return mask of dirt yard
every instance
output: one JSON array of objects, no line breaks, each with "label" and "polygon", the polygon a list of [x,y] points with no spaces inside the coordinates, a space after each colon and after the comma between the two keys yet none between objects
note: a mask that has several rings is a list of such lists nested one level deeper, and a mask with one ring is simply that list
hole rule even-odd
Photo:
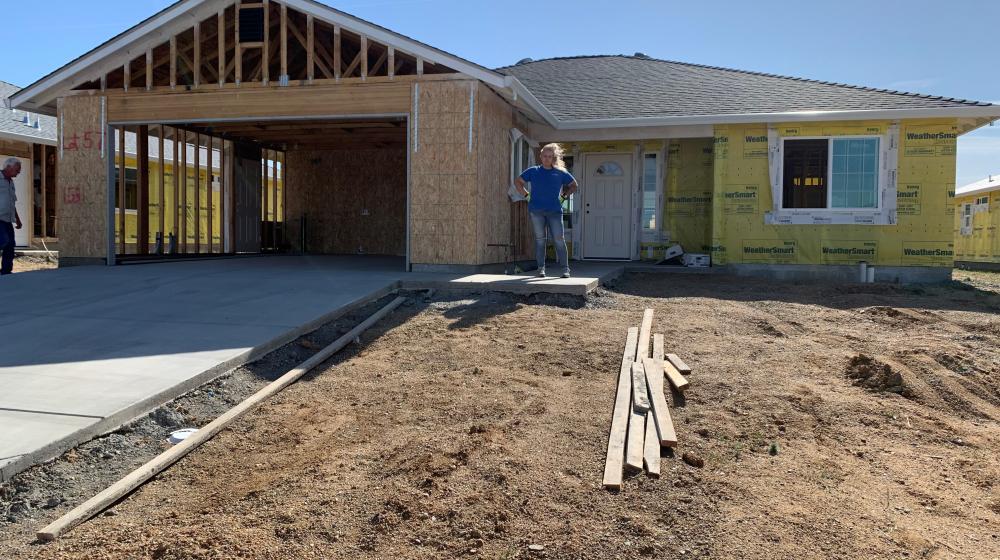
[{"label": "dirt yard", "polygon": [[[793,285],[725,277],[634,274],[583,302],[554,302],[494,295],[462,300],[442,296],[401,308],[326,368],[298,383],[119,504],[54,544],[32,543],[31,533],[70,509],[68,502],[1,527],[0,558],[218,559],[357,558],[838,558],[1000,559],[1000,275],[959,271],[951,285],[930,287]],[[638,326],[644,307],[655,308],[654,332],[665,333],[668,347],[695,368],[686,400],[675,400],[672,412],[680,442],[676,454],[664,453],[661,478],[628,477],[620,494],[603,490],[601,480],[616,379],[627,326]],[[705,460],[698,469],[679,459],[687,451]]]}]

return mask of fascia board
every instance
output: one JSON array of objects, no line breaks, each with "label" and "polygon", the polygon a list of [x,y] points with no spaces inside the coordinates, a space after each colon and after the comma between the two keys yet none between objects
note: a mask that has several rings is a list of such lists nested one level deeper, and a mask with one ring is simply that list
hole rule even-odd
[{"label": "fascia board", "polygon": [[955,196],[962,196],[975,195],[987,193],[1000,190],[1000,177],[991,183],[988,183],[984,186],[974,186],[975,183],[956,189]]},{"label": "fascia board", "polygon": [[880,110],[809,111],[797,112],[717,115],[694,116],[605,119],[558,121],[557,129],[568,130],[603,128],[708,124],[714,125],[759,123],[825,121],[852,120],[887,119],[958,117],[977,117],[1000,118],[1000,105],[939,108]]}]

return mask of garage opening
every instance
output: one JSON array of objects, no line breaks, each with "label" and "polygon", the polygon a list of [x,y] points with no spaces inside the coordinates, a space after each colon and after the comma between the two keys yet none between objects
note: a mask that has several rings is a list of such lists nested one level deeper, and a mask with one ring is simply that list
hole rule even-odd
[{"label": "garage opening", "polygon": [[324,119],[312,118],[132,125],[114,127],[114,231],[117,260],[123,262],[142,260],[267,253],[381,255],[403,258],[406,254],[407,164],[407,122],[405,116]]}]

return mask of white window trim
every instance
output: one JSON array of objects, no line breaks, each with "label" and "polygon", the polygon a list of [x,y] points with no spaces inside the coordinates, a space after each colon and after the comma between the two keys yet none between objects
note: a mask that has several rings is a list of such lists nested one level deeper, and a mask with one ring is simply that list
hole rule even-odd
[{"label": "white window trim", "polygon": [[[510,183],[508,192],[512,200],[524,200],[524,198],[515,198],[516,193],[518,197],[520,196],[516,189],[515,180],[526,169],[535,165],[534,149],[538,147],[538,143],[533,141],[524,133],[516,128],[511,128],[510,133],[511,140],[510,147]],[[522,140],[529,146],[527,161],[520,161],[519,157],[521,153],[520,149]]]},{"label": "white window trim", "polygon": [[[807,224],[830,225],[893,225],[897,223],[896,183],[898,160],[898,145],[899,129],[898,124],[892,124],[883,135],[801,136],[779,137],[776,127],[768,127],[768,138],[769,176],[771,184],[773,209],[765,214],[765,223],[771,225],[803,225]],[[873,138],[879,138],[879,167],[877,208],[847,208],[797,209],[783,208],[784,140]],[[832,199],[832,189],[829,184],[831,177],[833,157],[831,153],[828,159],[827,182],[828,207]]]},{"label": "white window trim", "polygon": [[[640,243],[658,243],[663,241],[662,217],[663,211],[663,188],[666,156],[666,148],[653,151],[643,151],[640,155],[641,170],[643,175],[640,181],[641,188],[640,195],[639,229]],[[645,197],[645,160],[648,155],[656,155],[655,187],[656,186],[654,218],[657,227],[655,231],[648,230],[644,227],[643,216]]]}]

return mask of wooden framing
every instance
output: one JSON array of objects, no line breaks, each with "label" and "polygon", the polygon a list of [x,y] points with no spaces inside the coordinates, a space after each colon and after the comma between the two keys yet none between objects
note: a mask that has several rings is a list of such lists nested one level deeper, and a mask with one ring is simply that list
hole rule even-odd
[{"label": "wooden framing", "polygon": [[166,127],[160,126],[158,137],[158,156],[159,178],[159,220],[158,229],[160,233],[160,251],[165,253],[167,244],[165,228],[166,210],[165,192],[166,188],[165,181],[165,155],[164,157]]},{"label": "wooden framing", "polygon": [[272,153],[271,165],[272,163],[272,213],[272,249],[277,250],[279,245],[278,242],[277,228],[279,215],[278,214],[278,151]]},{"label": "wooden framing", "polygon": [[213,180],[213,163],[214,137],[210,136],[207,139],[206,167],[207,171],[207,243],[208,253],[214,253],[213,224],[214,191]]},{"label": "wooden framing", "polygon": [[[375,77],[419,76],[455,73],[452,69],[426,60],[420,55],[403,52],[397,44],[388,44],[375,40],[364,31],[348,29],[309,13],[302,13],[279,1],[279,41],[274,41],[272,26],[272,1],[237,2],[191,23],[191,26],[163,39],[163,43],[147,47],[139,56],[115,69],[77,86],[76,90],[129,91],[142,74],[146,91],[155,91],[160,87],[178,88],[179,62],[191,70],[190,79],[182,72],[186,89],[198,89],[207,85],[220,88],[245,84],[244,79],[263,87],[271,84],[272,58],[280,57],[280,85],[311,84],[319,78],[336,81],[346,77],[357,77],[363,80]],[[258,42],[240,42],[240,7],[264,9],[264,38]],[[289,33],[303,46],[304,54],[300,57],[289,49]],[[227,51],[227,37],[232,32],[232,49]],[[204,48],[215,40],[217,49]]]},{"label": "wooden framing", "polygon": [[149,125],[140,125],[136,131],[137,195],[137,254],[148,255],[149,243],[149,146],[148,140],[149,134]]},{"label": "wooden framing", "polygon": [[126,133],[124,126],[119,128],[118,143],[118,167],[119,171],[118,182],[118,213],[120,234],[119,239],[119,254],[125,254],[126,244],[126,167],[125,141]]},{"label": "wooden framing", "polygon": [[200,253],[201,237],[200,225],[201,211],[201,182],[200,149],[201,137],[200,133],[195,133],[194,154],[194,218],[194,253]]},{"label": "wooden framing", "polygon": [[180,168],[175,168],[181,175],[180,186],[181,193],[180,200],[180,208],[178,213],[181,217],[180,221],[179,242],[180,249],[182,253],[187,253],[187,249],[188,245],[187,240],[188,236],[187,217],[187,168],[188,164],[187,155],[187,132],[183,129],[176,129],[180,134],[180,142],[178,148],[180,151],[181,164]]}]

